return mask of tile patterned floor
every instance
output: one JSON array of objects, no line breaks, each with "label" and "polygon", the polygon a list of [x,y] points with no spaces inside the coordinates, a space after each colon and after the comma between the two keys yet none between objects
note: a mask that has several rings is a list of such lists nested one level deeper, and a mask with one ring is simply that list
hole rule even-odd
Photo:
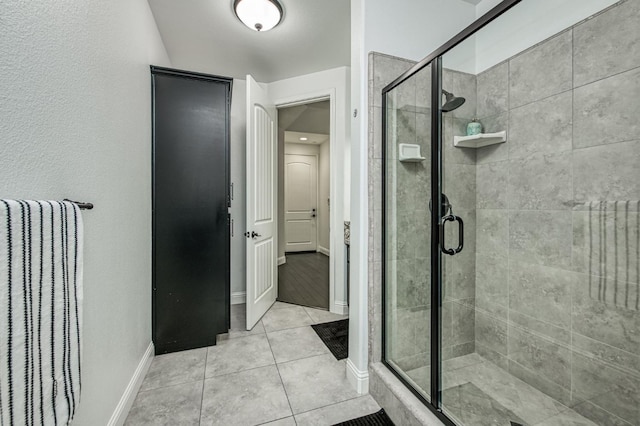
[{"label": "tile patterned floor", "polygon": [[245,305],[232,305],[231,322],[232,329],[216,346],[170,354],[155,357],[126,421],[126,426],[161,425],[269,425],[273,426],[330,425],[378,411],[380,406],[368,395],[360,397],[346,380],[345,361],[337,361],[309,325],[346,318],[325,311],[277,302],[251,331],[245,331]]}]

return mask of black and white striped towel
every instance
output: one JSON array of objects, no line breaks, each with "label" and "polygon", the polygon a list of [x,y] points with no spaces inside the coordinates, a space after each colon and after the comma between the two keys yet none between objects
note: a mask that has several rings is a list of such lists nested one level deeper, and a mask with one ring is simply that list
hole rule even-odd
[{"label": "black and white striped towel", "polygon": [[0,422],[1,426],[26,425],[68,425],[78,407],[81,386],[82,284],[83,227],[79,209],[74,203],[53,201],[0,200]]}]

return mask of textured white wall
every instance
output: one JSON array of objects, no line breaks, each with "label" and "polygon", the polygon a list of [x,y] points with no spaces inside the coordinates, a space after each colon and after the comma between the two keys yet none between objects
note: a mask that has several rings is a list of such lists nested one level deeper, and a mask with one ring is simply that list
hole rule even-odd
[{"label": "textured white wall", "polygon": [[0,0],[0,118],[0,198],[60,199],[66,197],[95,203],[95,210],[83,212],[85,226],[83,390],[80,408],[73,425],[103,425],[107,423],[151,340],[151,97],[149,64],[170,65],[147,2],[143,0],[76,0],[31,2]]}]

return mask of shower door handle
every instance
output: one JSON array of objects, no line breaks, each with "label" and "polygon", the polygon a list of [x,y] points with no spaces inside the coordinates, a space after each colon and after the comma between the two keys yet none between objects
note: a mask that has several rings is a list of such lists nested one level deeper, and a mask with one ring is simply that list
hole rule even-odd
[{"label": "shower door handle", "polygon": [[[448,215],[443,217],[442,218],[442,223],[440,227],[440,239],[441,251],[444,253],[452,256],[462,251],[464,242],[464,226],[462,218],[454,215]],[[459,242],[457,248],[445,248],[445,224],[449,221],[453,221],[458,222],[458,226]]]}]

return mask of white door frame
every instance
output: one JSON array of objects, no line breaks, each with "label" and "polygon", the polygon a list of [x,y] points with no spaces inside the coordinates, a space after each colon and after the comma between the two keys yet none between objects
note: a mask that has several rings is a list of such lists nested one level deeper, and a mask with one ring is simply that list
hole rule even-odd
[{"label": "white door frame", "polygon": [[328,89],[291,96],[287,98],[273,99],[277,109],[281,108],[307,104],[320,101],[329,100],[330,102],[330,183],[330,198],[332,201],[332,208],[330,208],[330,248],[329,270],[330,275],[329,280],[329,310],[334,313],[343,314],[348,314],[348,307],[346,301],[346,281],[339,283],[345,286],[345,301],[337,303],[335,299],[336,287],[336,265],[338,253],[344,253],[344,250],[338,250],[338,245],[344,245],[343,236],[343,229],[344,225],[343,218],[338,213],[343,211],[334,207],[339,203],[342,203],[343,197],[337,197],[337,188],[338,182],[343,182],[343,177],[339,175],[340,170],[336,167],[338,156],[343,151],[336,146],[336,92],[335,88],[326,88]]}]

